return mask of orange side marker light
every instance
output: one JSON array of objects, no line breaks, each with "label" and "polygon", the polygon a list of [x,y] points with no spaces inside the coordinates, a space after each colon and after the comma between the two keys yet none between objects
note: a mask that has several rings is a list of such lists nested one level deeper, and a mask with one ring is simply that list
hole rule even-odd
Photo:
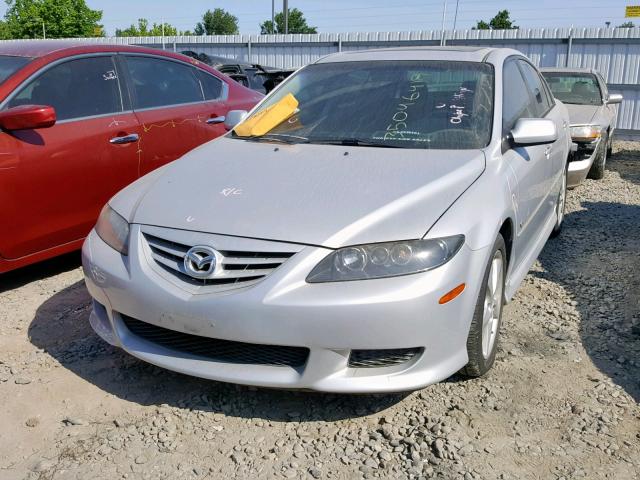
[{"label": "orange side marker light", "polygon": [[465,289],[466,286],[465,283],[462,283],[444,295],[439,299],[439,304],[443,304],[447,303],[451,301],[461,294]]}]

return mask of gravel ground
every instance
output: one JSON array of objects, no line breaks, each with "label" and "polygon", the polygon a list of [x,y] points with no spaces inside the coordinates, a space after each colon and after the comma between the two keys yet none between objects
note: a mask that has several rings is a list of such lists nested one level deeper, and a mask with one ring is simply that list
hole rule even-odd
[{"label": "gravel ground", "polygon": [[1,277],[0,283],[0,479],[131,479],[300,478],[332,479],[371,478],[526,479],[640,479],[640,194],[640,143],[617,142],[604,181],[588,181],[570,193],[565,229],[559,238],[550,240],[513,301],[505,309],[501,346],[494,369],[483,379],[467,380],[457,377],[414,393],[378,396],[345,396],[257,389],[194,379],[147,365],[102,342],[88,327],[89,297],[83,285],[77,253]]}]

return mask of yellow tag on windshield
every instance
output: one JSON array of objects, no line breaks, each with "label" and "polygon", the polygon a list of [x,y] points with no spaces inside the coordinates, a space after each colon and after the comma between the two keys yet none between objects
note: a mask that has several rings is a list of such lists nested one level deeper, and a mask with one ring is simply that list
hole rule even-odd
[{"label": "yellow tag on windshield", "polygon": [[254,136],[259,136],[264,135],[281,123],[291,117],[296,111],[299,103],[293,95],[289,93],[279,101],[273,105],[251,116],[243,122],[234,128],[234,132],[239,136],[245,137]]}]

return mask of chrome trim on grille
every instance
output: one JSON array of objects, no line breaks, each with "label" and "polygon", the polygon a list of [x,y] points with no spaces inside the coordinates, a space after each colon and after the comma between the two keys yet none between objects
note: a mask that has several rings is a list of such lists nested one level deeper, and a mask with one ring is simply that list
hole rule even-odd
[{"label": "chrome trim on grille", "polygon": [[[207,287],[207,291],[224,291],[254,285],[262,280],[274,271],[296,252],[292,251],[281,252],[277,251],[267,252],[263,251],[217,250],[218,258],[220,265],[215,274],[207,278],[201,279],[195,278],[185,269],[184,260],[189,249],[194,246],[158,236],[157,232],[142,231],[142,236],[148,248],[151,259],[161,270],[170,274],[185,284],[197,287]],[[215,244],[209,245],[215,248]]]}]

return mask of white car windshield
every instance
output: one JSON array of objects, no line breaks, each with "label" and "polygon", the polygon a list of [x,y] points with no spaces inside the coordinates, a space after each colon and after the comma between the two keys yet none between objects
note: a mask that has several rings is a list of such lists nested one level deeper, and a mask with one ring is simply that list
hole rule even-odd
[{"label": "white car windshield", "polygon": [[602,105],[602,100],[601,91],[596,78],[594,74],[584,73],[554,72],[543,72],[543,76],[549,85],[555,98],[567,104],[590,105]]},{"label": "white car windshield", "polygon": [[487,146],[491,137],[494,96],[494,70],[490,64],[473,62],[439,61],[356,61],[352,62],[313,64],[299,71],[263,103],[257,113],[277,103],[291,93],[299,103],[295,114],[256,139],[288,139],[293,143],[311,143],[402,148],[437,149],[477,149]]}]

